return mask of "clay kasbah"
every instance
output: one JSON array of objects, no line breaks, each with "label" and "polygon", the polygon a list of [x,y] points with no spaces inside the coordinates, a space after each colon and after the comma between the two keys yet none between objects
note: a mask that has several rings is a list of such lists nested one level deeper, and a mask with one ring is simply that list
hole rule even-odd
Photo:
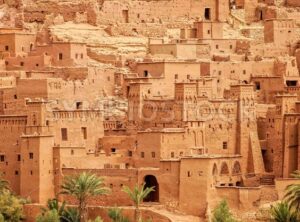
[{"label": "clay kasbah", "polygon": [[89,198],[86,208],[90,219],[100,216],[104,222],[110,222],[106,209],[115,206],[122,208],[125,215],[132,219],[135,206],[123,187],[133,188],[136,184],[156,188],[143,201],[141,207],[144,216],[154,222],[198,222],[211,221],[214,210],[222,200],[226,200],[231,214],[242,222],[268,221],[264,212],[269,210],[271,205],[283,199],[288,185],[300,182],[290,175],[300,168],[300,0],[0,0],[0,173],[15,194],[31,201],[24,205],[25,221],[33,222],[48,200],[56,197],[61,203],[64,199],[70,205],[77,205],[76,200],[69,195],[60,195],[61,187],[66,177],[88,172],[102,178],[106,187],[110,188],[110,195]]}]

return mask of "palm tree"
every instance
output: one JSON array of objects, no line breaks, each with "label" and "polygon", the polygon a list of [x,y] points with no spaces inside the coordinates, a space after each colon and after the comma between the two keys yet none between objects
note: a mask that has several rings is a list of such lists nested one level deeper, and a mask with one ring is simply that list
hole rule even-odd
[{"label": "palm tree", "polygon": [[133,202],[135,206],[135,222],[141,222],[142,220],[142,218],[140,210],[140,205],[143,201],[151,192],[155,191],[154,187],[146,187],[145,189],[145,183],[140,187],[137,185],[134,186],[133,190],[126,186],[123,189],[123,191],[128,194],[128,195]]},{"label": "palm tree", "polygon": [[270,211],[272,219],[272,221],[277,222],[297,222],[297,213],[294,211],[290,210],[289,205],[285,202],[281,202],[276,205],[271,207],[271,211]]},{"label": "palm tree", "polygon": [[64,179],[62,186],[62,194],[65,194],[74,196],[77,200],[79,204],[78,209],[80,217],[80,221],[82,222],[86,222],[87,220],[87,208],[86,210],[88,199],[93,196],[104,195],[105,195],[109,193],[109,189],[105,187],[104,186],[103,182],[103,178],[97,176],[93,174],[85,172],[82,173],[78,175],[68,176]]},{"label": "palm tree", "polygon": [[[285,193],[284,199],[287,203],[288,204],[290,209],[293,209],[297,211],[298,212],[300,212],[300,184],[292,184],[288,186],[287,185],[286,191],[286,195]],[[300,171],[296,171],[291,175],[294,177],[300,179]]]}]

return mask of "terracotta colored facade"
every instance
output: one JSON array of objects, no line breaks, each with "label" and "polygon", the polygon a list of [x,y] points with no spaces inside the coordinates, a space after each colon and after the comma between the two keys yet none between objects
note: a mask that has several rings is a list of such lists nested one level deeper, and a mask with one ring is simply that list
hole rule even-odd
[{"label": "terracotta colored facade", "polygon": [[76,1],[67,4],[62,1],[40,2],[25,0],[13,4],[9,1],[0,2],[16,9],[15,17],[4,20],[7,26],[0,29],[0,171],[9,182],[14,192],[24,197],[29,197],[33,203],[43,204],[58,193],[64,176],[89,171],[105,178],[105,185],[111,188],[112,196],[91,199],[90,205],[125,206],[132,204],[121,187],[144,183],[157,188],[144,202],[159,203],[165,208],[200,217],[210,217],[211,211],[221,199],[226,198],[234,211],[243,216],[249,211],[257,211],[262,204],[278,200],[282,195],[284,187],[292,182],[288,179],[293,171],[300,170],[300,124],[300,68],[299,21],[300,15],[287,7],[299,7],[298,1],[287,1],[282,7],[287,16],[280,15],[277,1],[193,1],[82,1]]}]

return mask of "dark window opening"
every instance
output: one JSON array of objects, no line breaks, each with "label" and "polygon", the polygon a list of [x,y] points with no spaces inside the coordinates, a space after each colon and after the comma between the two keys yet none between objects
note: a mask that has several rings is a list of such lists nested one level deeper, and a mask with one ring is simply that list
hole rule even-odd
[{"label": "dark window opening", "polygon": [[21,161],[21,155],[19,153],[17,156],[17,161]]},{"label": "dark window opening", "polygon": [[87,128],[85,127],[81,127],[81,130],[84,141],[85,140],[87,139]]},{"label": "dark window opening", "polygon": [[19,172],[17,171],[15,171],[15,175],[19,175]]},{"label": "dark window opening", "polygon": [[76,102],[76,109],[82,109],[82,102]]},{"label": "dark window opening", "polygon": [[59,60],[63,60],[63,54],[61,53],[59,53]]},{"label": "dark window opening", "polygon": [[187,173],[188,178],[189,177],[191,177],[191,172],[189,170]]},{"label": "dark window opening", "polygon": [[144,77],[148,77],[148,71],[146,69],[144,72]]},{"label": "dark window opening", "polygon": [[295,80],[287,80],[286,83],[287,86],[292,87],[297,86],[297,81]]},{"label": "dark window opening", "polygon": [[116,148],[111,148],[111,153],[116,153]]},{"label": "dark window opening", "polygon": [[143,152],[141,152],[141,158],[144,158],[145,157],[145,153]]},{"label": "dark window opening", "polygon": [[223,149],[227,149],[228,148],[227,145],[228,145],[227,142],[223,142]]},{"label": "dark window opening", "polygon": [[260,82],[255,82],[255,88],[256,90],[260,90],[261,89]]},{"label": "dark window opening", "polygon": [[24,66],[24,62],[20,62],[20,66]]},{"label": "dark window opening", "polygon": [[5,161],[5,155],[0,155],[0,161],[3,162]]},{"label": "dark window opening", "polygon": [[33,159],[33,153],[31,151],[29,154],[29,159]]},{"label": "dark window opening", "polygon": [[205,11],[204,16],[206,20],[210,20],[211,18],[211,9],[209,8],[205,8]]},{"label": "dark window opening", "polygon": [[133,152],[132,151],[128,151],[128,156],[131,157],[133,156]]},{"label": "dark window opening", "polygon": [[9,46],[5,46],[5,51],[9,51]]}]

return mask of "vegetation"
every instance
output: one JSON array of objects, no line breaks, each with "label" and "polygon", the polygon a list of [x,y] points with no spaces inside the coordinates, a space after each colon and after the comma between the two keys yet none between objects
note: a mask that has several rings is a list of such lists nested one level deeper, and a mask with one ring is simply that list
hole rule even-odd
[{"label": "vegetation", "polygon": [[213,210],[213,215],[212,222],[236,222],[236,221],[230,211],[229,208],[228,204],[227,204],[226,200],[222,200],[219,205]]},{"label": "vegetation", "polygon": [[144,184],[140,187],[137,185],[136,184],[132,191],[129,187],[125,186],[123,189],[124,192],[127,193],[130,198],[133,202],[135,207],[135,222],[141,222],[142,220],[142,216],[140,210],[140,205],[143,201],[151,192],[155,191],[154,187],[146,187],[145,189],[145,184]]},{"label": "vegetation", "polygon": [[9,185],[8,181],[4,180],[5,179],[0,178],[0,193],[4,192],[5,191],[9,190]]},{"label": "vegetation", "polygon": [[270,212],[271,214],[271,221],[278,222],[297,222],[297,215],[296,211],[291,210],[286,202],[281,202],[279,203],[273,207],[272,207]]},{"label": "vegetation", "polygon": [[108,214],[108,215],[113,222],[129,222],[129,219],[123,216],[122,211],[122,209],[116,207],[114,208],[109,209]]},{"label": "vegetation", "polygon": [[108,194],[109,193],[109,189],[103,186],[103,179],[93,174],[84,172],[78,175],[66,177],[63,183],[62,188],[62,194],[66,194],[74,196],[77,200],[79,204],[78,209],[80,220],[82,222],[86,222],[87,220],[87,203],[89,198],[93,196],[104,195]]},{"label": "vegetation", "polygon": [[40,215],[36,218],[36,222],[60,222],[60,217],[57,211],[58,210],[52,209],[54,210],[50,210],[46,212],[43,212],[45,213]]},{"label": "vegetation", "polygon": [[[292,184],[287,187],[286,192],[284,199],[287,203],[290,209],[295,211],[300,212],[300,184]],[[291,175],[294,177],[300,179],[300,171],[296,171]]]}]

